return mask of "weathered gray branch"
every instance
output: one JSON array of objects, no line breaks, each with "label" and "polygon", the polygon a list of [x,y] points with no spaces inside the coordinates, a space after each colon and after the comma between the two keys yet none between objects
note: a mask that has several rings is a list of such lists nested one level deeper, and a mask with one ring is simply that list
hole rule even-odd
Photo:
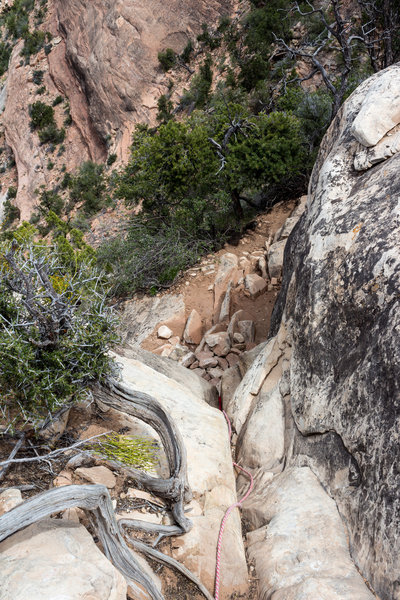
[{"label": "weathered gray branch", "polygon": [[186,452],[179,432],[174,423],[155,398],[142,392],[132,390],[121,382],[114,380],[110,380],[108,386],[98,386],[95,390],[95,397],[100,400],[103,404],[134,417],[138,418],[153,427],[160,437],[165,451],[169,467],[170,475],[167,479],[157,478],[131,467],[124,467],[125,472],[130,475],[147,490],[154,493],[168,502],[175,521],[182,529],[182,533],[190,530],[192,526],[191,521],[184,516],[183,503],[190,501],[191,496],[187,480],[186,463]]},{"label": "weathered gray branch", "polygon": [[87,513],[108,558],[134,588],[143,587],[149,594],[153,600],[164,600],[163,596],[150,578],[143,571],[126,544],[120,532],[107,488],[101,485],[71,485],[51,489],[35,496],[22,503],[0,517],[0,542],[20,530],[46,517],[69,508],[78,507]]}]

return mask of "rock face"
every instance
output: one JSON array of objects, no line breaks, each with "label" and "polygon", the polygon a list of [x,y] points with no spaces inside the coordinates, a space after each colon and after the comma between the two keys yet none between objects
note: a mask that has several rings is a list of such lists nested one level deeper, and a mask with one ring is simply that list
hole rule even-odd
[{"label": "rock face", "polygon": [[[400,313],[399,309],[400,263],[399,154],[358,176],[352,168],[356,143],[352,133],[356,116],[380,111],[379,103],[371,107],[371,98],[381,97],[386,89],[385,101],[392,96],[392,112],[387,127],[400,120],[399,104],[400,66],[394,66],[365,81],[346,103],[324,140],[311,180],[307,212],[291,239],[287,262],[292,264],[286,275],[285,316],[290,332],[292,351],[290,374],[291,406],[296,425],[302,434],[331,437],[329,454],[325,457],[318,447],[299,445],[295,450],[298,455],[309,454],[312,464],[329,464],[321,477],[328,486],[348,524],[355,561],[378,594],[387,600],[400,598],[400,587],[398,582],[400,542],[396,532],[400,524],[400,474],[393,466],[398,460],[400,393]],[[340,461],[348,464],[348,480],[339,486],[337,480]],[[365,136],[373,126],[370,119],[364,119]],[[387,133],[377,121],[377,138]],[[358,139],[362,138],[362,122],[358,122]],[[278,312],[275,316],[275,328],[279,320]]]},{"label": "rock face", "polygon": [[90,118],[99,137],[104,140],[112,135],[113,150],[122,158],[130,144],[130,136],[134,123],[139,121],[148,122],[155,119],[158,96],[165,91],[161,84],[162,74],[159,68],[157,54],[169,47],[180,53],[190,38],[194,38],[203,22],[217,22],[221,15],[230,13],[231,5],[230,0],[199,0],[189,5],[181,0],[174,0],[167,5],[159,0],[140,2],[132,0],[95,0],[89,3],[84,0],[55,1],[60,30],[66,41],[66,57],[87,97]]},{"label": "rock face", "polygon": [[0,600],[53,600],[67,598],[71,600],[85,600],[92,598],[98,600],[126,600],[127,586],[123,577],[113,566],[96,546],[91,536],[83,526],[69,521],[52,519],[45,519],[15,534],[0,544]]},{"label": "rock face", "polygon": [[[400,268],[399,153],[360,174],[353,170],[354,157],[360,148],[360,140],[381,139],[399,118],[397,91],[400,87],[400,66],[393,66],[363,82],[346,102],[325,136],[310,182],[307,209],[290,236],[284,254],[283,286],[273,314],[271,337],[233,393],[234,377],[227,388],[231,396],[223,401],[238,433],[237,459],[250,466],[255,476],[255,490],[243,509],[249,525],[249,552],[255,559],[263,596],[295,600],[318,597],[346,600],[373,597],[351,563],[333,498],[348,532],[352,559],[381,600],[399,600],[400,541],[397,532],[400,525],[400,475],[397,467],[398,455],[400,396],[400,314],[399,306]],[[376,138],[370,137],[374,125],[370,117],[357,121],[357,141],[353,134],[356,115],[371,114],[381,106],[370,106],[371,99],[382,96],[390,112],[386,127],[378,119]],[[299,527],[316,542],[313,548],[295,538]],[[317,532],[323,528],[332,555]],[[308,497],[308,487],[315,487],[315,498]],[[394,106],[387,99],[393,92]],[[316,476],[322,486],[310,481]],[[318,507],[311,507],[318,496]]]}]

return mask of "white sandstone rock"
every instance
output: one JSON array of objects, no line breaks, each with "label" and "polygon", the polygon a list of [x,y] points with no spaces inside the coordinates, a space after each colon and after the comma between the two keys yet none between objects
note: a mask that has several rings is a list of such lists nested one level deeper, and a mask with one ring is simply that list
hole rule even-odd
[{"label": "white sandstone rock", "polygon": [[124,578],[97,547],[88,531],[81,525],[65,520],[45,519],[11,536],[0,544],[0,600],[126,600],[127,586]]}]

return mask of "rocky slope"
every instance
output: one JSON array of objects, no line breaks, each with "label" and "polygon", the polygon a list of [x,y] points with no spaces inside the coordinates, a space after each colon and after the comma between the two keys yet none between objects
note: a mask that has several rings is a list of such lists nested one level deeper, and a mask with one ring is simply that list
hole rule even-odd
[{"label": "rocky slope", "polygon": [[[18,192],[15,204],[21,211],[22,220],[29,218],[36,200],[35,190],[44,185],[50,188],[61,179],[63,170],[73,171],[85,160],[104,162],[108,153],[116,154],[119,159],[126,159],[132,131],[136,122],[155,123],[158,96],[167,90],[167,76],[160,70],[157,54],[168,46],[181,53],[189,39],[195,38],[203,22],[216,23],[221,16],[232,13],[232,0],[197,1],[190,4],[177,0],[167,6],[158,0],[138,3],[127,0],[87,3],[80,0],[69,2],[55,0],[48,3],[48,11],[42,29],[51,33],[50,53],[42,50],[26,64],[20,53],[24,42],[17,43],[12,54],[6,79],[2,82],[5,110],[0,120],[6,144],[10,147],[16,162]],[[51,104],[60,94],[65,102],[56,109],[57,126],[62,126],[65,110],[72,117],[71,124],[66,127],[66,137],[62,151],[52,149],[50,144],[40,145],[37,133],[30,128],[29,105],[38,100]],[[37,96],[38,87],[33,80],[33,72],[43,70],[44,95]],[[50,161],[54,166],[47,168]]]}]

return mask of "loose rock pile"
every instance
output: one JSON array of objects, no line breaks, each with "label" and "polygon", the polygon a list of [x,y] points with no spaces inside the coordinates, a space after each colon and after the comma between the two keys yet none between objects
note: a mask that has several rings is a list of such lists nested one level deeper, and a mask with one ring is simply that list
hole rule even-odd
[{"label": "loose rock pile", "polygon": [[304,210],[306,197],[303,197],[299,205],[274,236],[265,241],[265,247],[251,252],[243,251],[240,257],[232,253],[225,253],[220,258],[219,267],[213,284],[212,327],[204,332],[204,318],[194,308],[187,319],[182,337],[175,335],[172,329],[163,323],[157,330],[157,337],[165,342],[153,351],[155,353],[174,360],[219,388],[224,371],[237,364],[242,353],[255,347],[256,325],[248,316],[244,310],[238,310],[232,314],[233,296],[243,295],[253,300],[266,293],[278,290],[281,282],[284,249],[288,237]]}]

